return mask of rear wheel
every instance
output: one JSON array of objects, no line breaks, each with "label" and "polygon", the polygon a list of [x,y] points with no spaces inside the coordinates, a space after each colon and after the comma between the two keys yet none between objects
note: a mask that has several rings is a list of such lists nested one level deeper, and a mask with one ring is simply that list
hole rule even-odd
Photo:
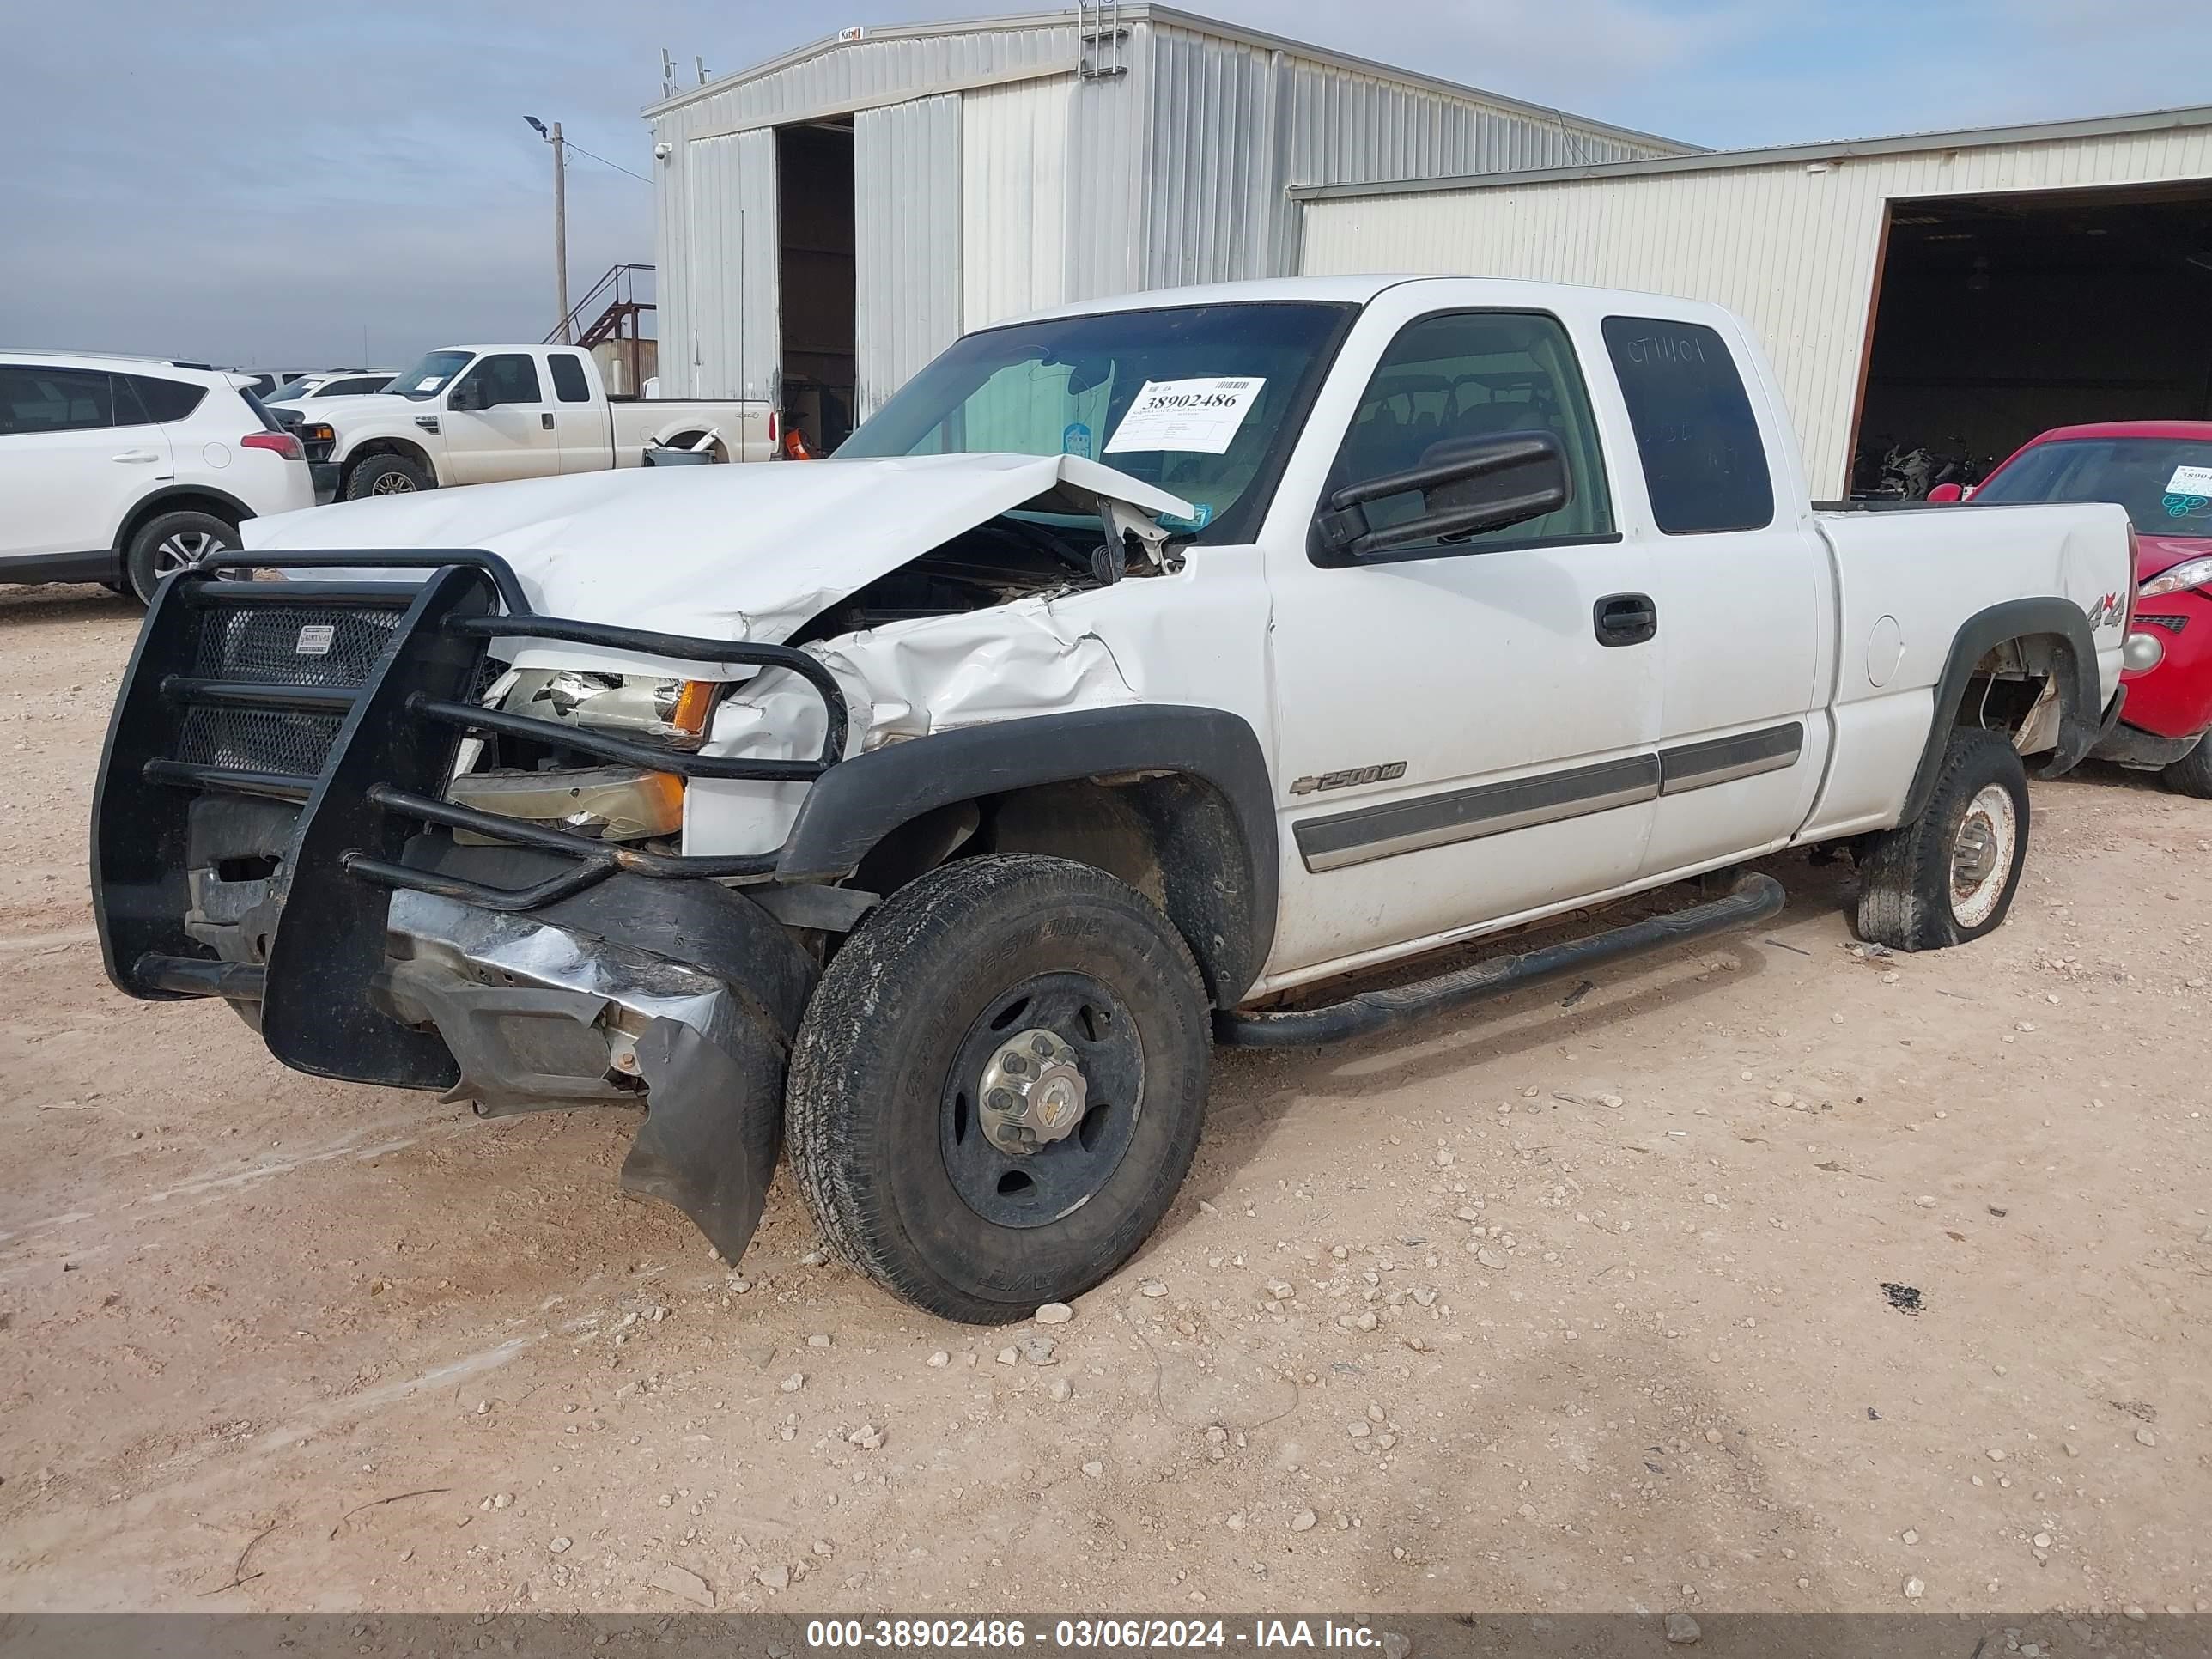
[{"label": "rear wheel", "polygon": [[434,479],[424,466],[407,457],[393,454],[374,455],[356,465],[346,477],[343,495],[349,501],[397,494],[413,493],[434,488]]},{"label": "rear wheel", "polygon": [[1929,805],[1913,823],[1876,835],[1861,864],[1862,887],[1857,906],[1857,931],[1864,939],[1908,951],[1942,948],[1981,938],[2002,924],[2016,891],[2028,842],[2029,806],[2023,763],[2005,733],[1962,727],[1952,733]]},{"label": "rear wheel", "polygon": [[787,1133],[798,1184],[839,1256],[919,1308],[969,1323],[1003,1323],[1089,1289],[1127,1261],[1158,1224],[1186,1176],[1200,1138],[1210,1060],[1210,1014],[1203,984],[1184,942],[1154,906],[1127,885],[1085,865],[1020,854],[964,860],[926,875],[899,892],[846,944],[824,973],[793,1048],[787,1096]]},{"label": "rear wheel", "polygon": [[2212,735],[2200,740],[2188,755],[2162,769],[2160,775],[2166,787],[2179,793],[2200,799],[2212,799]]},{"label": "rear wheel", "polygon": [[236,549],[240,544],[235,526],[210,514],[196,511],[178,511],[157,514],[135,533],[125,553],[125,574],[131,590],[143,604],[150,604],[160,580],[211,554]]}]

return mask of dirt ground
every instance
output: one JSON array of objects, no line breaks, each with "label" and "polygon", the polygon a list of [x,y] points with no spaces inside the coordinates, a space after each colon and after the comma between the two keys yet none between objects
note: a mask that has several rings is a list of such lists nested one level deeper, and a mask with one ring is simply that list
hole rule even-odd
[{"label": "dirt ground", "polygon": [[1005,1610],[2199,1610],[2212,1605],[2212,809],[2107,770],[2037,787],[2030,867],[2009,926],[1969,950],[1868,963],[1852,955],[1837,899],[1848,868],[1777,860],[1791,906],[1754,935],[1520,996],[1483,1014],[1330,1052],[1220,1056],[1206,1139],[1183,1199],[1139,1258],[1058,1326],[974,1331],[918,1316],[820,1256],[787,1179],[734,1273],[673,1212],[622,1199],[614,1178],[634,1121],[597,1110],[483,1122],[430,1097],[328,1084],[284,1071],[222,1006],[131,1002],[105,983],[88,909],[84,847],[96,752],[137,615],[95,589],[0,591],[0,1605],[31,1609]]}]

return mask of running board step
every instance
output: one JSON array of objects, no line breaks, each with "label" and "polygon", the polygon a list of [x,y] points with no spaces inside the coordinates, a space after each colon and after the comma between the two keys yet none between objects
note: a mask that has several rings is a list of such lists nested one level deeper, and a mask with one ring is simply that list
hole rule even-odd
[{"label": "running board step", "polygon": [[1426,1016],[1471,1006],[1558,976],[1758,923],[1782,910],[1787,898],[1784,888],[1771,876],[1746,873],[1724,896],[1658,916],[1638,921],[1580,939],[1494,959],[1413,983],[1360,993],[1345,1001],[1310,1009],[1277,1012],[1220,1012],[1215,1015],[1216,1040],[1227,1047],[1289,1047],[1317,1045],[1376,1033]]}]

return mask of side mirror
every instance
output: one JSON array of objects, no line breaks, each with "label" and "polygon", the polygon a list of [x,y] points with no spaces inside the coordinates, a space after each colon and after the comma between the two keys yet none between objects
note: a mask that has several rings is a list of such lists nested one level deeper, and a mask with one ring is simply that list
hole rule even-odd
[{"label": "side mirror", "polygon": [[450,410],[464,412],[478,411],[488,407],[488,384],[481,379],[468,379],[457,385],[448,397],[447,406]]},{"label": "side mirror", "polygon": [[1964,492],[1960,484],[1947,483],[1936,486],[1930,489],[1926,498],[1929,504],[1948,504],[1957,503],[1964,500]]},{"label": "side mirror", "polygon": [[[1480,438],[1446,440],[1431,446],[1415,467],[1344,486],[1331,494],[1316,525],[1324,549],[1344,560],[1359,560],[1407,544],[1467,537],[1540,518],[1565,506],[1571,495],[1564,447],[1556,435],[1546,431],[1528,431]],[[1370,502],[1413,492],[1423,497],[1423,510],[1411,519],[1372,528],[1364,507]]]}]

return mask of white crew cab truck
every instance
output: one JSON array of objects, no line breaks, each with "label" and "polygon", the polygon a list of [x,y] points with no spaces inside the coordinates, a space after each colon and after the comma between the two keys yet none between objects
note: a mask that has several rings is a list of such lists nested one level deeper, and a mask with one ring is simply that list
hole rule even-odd
[{"label": "white crew cab truck", "polygon": [[[108,972],[132,995],[229,999],[287,1065],[319,1074],[449,1091],[494,1114],[606,1102],[643,1109],[623,1184],[680,1206],[732,1261],[751,1237],[780,1146],[834,1249],[902,1297],[956,1319],[1003,1322],[1097,1284],[1137,1249],[1169,1206],[1199,1142],[1213,1043],[1301,1044],[1372,1032],[1533,981],[1771,915],[1783,890],[1745,862],[1789,847],[1840,843],[1857,861],[1861,932],[1907,951],[1973,940],[2005,918],[2028,845],[2024,753],[2071,765],[2114,714],[2133,569],[2125,513],[2096,505],[1821,516],[1812,510],[1773,377],[1744,325],[1709,304],[1496,280],[1342,278],[1155,293],[1018,321],[959,339],[821,464],[570,478],[337,506],[248,530],[249,549],[164,588],[120,696],[102,766],[94,878]],[[1701,876],[1675,908],[1440,973],[1421,957],[1527,923]]]},{"label": "white crew cab truck", "polygon": [[768,459],[776,453],[772,406],[758,400],[645,400],[610,397],[591,354],[573,347],[492,344],[434,349],[373,396],[319,398],[300,412],[297,423],[320,499],[411,493],[435,488],[638,467],[649,447],[700,452],[722,461]]}]

